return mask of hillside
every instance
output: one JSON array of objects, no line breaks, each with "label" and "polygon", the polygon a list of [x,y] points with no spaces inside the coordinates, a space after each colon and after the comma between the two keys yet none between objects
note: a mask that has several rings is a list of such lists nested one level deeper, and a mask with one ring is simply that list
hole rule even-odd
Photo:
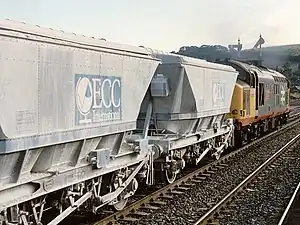
[{"label": "hillside", "polygon": [[[227,47],[219,45],[203,45],[201,46],[185,46],[181,47],[177,53],[178,54],[204,59],[210,61],[214,61],[218,58],[222,59],[227,57],[230,58],[237,58],[237,51],[231,53]],[[280,58],[280,62],[283,60],[291,61],[294,56],[295,59],[300,57],[300,44],[296,44],[292,45],[285,45],[277,46],[263,47],[262,50],[263,59],[270,57],[276,58]],[[252,58],[259,58],[260,51],[257,48],[256,50],[250,49],[246,49],[241,51],[241,58],[249,59]]]},{"label": "hillside", "polygon": [[[300,44],[295,44],[291,45],[287,45],[264,47],[262,49],[262,65],[270,68],[275,69],[287,76],[287,77],[291,82],[293,89],[293,91],[297,91],[296,86],[300,86]],[[214,62],[218,59],[223,59],[227,58],[236,59],[238,55],[237,51],[230,52],[228,48],[224,46],[218,45],[203,45],[201,46],[184,46],[180,48],[178,52],[172,52],[178,54],[188,56],[196,58],[205,59],[208,61]],[[240,60],[256,60],[260,59],[260,50],[246,49],[240,52]]]},{"label": "hillside", "polygon": [[274,46],[266,47],[262,48],[264,52],[269,53],[277,53],[291,55],[295,56],[296,55],[300,55],[300,44],[294,44],[292,45],[286,45]]}]

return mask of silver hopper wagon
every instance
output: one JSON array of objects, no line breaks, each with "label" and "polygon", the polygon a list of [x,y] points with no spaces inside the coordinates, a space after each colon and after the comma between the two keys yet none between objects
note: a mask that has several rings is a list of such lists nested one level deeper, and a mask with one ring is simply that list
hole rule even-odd
[{"label": "silver hopper wagon", "polygon": [[22,224],[29,222],[39,223],[45,207],[57,207],[59,213],[50,224],[56,224],[86,201],[92,201],[93,212],[108,203],[120,209],[125,205],[127,198],[133,194],[137,187],[136,173],[147,170],[149,154],[148,142],[140,136],[131,137],[131,131],[136,129],[136,121],[140,110],[140,106],[154,73],[159,63],[149,52],[142,48],[123,45],[102,40],[6,20],[0,22],[0,171],[0,222],[14,223],[21,220]]},{"label": "silver hopper wagon", "polygon": [[149,143],[154,144],[155,154],[155,167],[160,177],[170,183],[174,181],[181,168],[184,168],[186,162],[198,163],[208,153],[214,157],[218,158],[225,148],[233,144],[233,122],[225,117],[230,111],[231,100],[238,73],[236,70],[229,66],[214,63],[210,63],[204,60],[192,58],[174,54],[160,52],[148,49],[154,57],[161,59],[162,62],[156,71],[149,90],[143,101],[141,112],[139,116],[139,127],[141,130],[146,119],[147,110],[152,110],[152,116],[150,120],[150,129],[148,133]]}]

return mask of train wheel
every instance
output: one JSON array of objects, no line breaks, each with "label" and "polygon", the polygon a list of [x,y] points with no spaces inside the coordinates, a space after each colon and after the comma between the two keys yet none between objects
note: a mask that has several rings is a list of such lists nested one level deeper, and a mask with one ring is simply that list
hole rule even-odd
[{"label": "train wheel", "polygon": [[175,171],[171,169],[165,169],[164,174],[165,177],[164,177],[168,184],[169,183],[173,183],[176,179],[177,174],[176,171]]},{"label": "train wheel", "polygon": [[113,205],[114,209],[118,211],[119,211],[123,210],[126,205],[128,201],[128,197],[127,199],[122,198],[122,199],[118,201],[118,202]]},{"label": "train wheel", "polygon": [[[123,210],[126,205],[128,201],[128,193],[133,192],[133,193],[137,190],[138,186],[138,183],[136,179],[134,177],[133,180],[131,182],[113,202],[114,203],[110,205],[117,211]],[[127,174],[128,171],[123,170],[122,172],[116,173],[111,177],[111,191],[114,191],[118,189],[116,188],[119,188],[121,183],[127,178],[129,174]],[[126,199],[125,197],[126,195]]]}]

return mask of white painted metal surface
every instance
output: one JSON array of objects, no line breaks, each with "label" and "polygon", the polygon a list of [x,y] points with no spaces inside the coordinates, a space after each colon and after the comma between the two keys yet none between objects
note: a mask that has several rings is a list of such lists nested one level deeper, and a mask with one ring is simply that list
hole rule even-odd
[{"label": "white painted metal surface", "polygon": [[1,110],[0,115],[1,135],[2,139],[26,138],[20,141],[6,140],[1,152],[7,152],[80,139],[135,129],[136,120],[142,100],[160,60],[154,59],[144,48],[123,45],[39,27],[10,21],[0,21],[0,104]]},{"label": "white painted metal surface", "polygon": [[[161,99],[153,99],[156,105],[157,113],[170,113],[182,118],[196,118],[227,113],[230,111],[231,100],[238,73],[234,68],[225,65],[208,62],[204,60],[192,58],[174,54],[156,52],[152,50],[153,56],[162,60],[162,64],[158,67],[157,74],[164,74],[168,79],[170,83],[172,91],[171,95],[169,97]],[[180,71],[181,67],[184,71]]]},{"label": "white painted metal surface", "polygon": [[[129,132],[135,129],[140,106],[155,71],[160,61],[152,56],[142,48],[128,46],[94,39],[30,25],[8,21],[0,21],[0,129],[0,212],[2,213],[9,207],[71,186],[83,182],[93,183],[92,179],[130,167],[127,180],[115,191],[110,192],[103,196],[106,200],[101,204],[107,204],[116,198],[120,193],[134,178],[144,164],[148,162],[149,152],[148,141],[137,135],[133,135]],[[70,213],[70,209],[60,214],[57,219],[61,220]],[[88,199],[91,194],[81,196],[82,202]],[[0,215],[0,223],[4,220]],[[109,181],[106,185],[112,185]]]},{"label": "white painted metal surface", "polygon": [[[148,49],[154,56],[162,61],[157,70],[151,84],[151,91],[147,95],[143,102],[140,117],[140,122],[143,122],[146,110],[151,101],[153,104],[153,113],[152,122],[154,134],[148,136],[149,142],[157,145],[161,151],[167,154],[166,162],[173,160],[172,156],[182,157],[186,152],[189,157],[196,157],[198,163],[203,157],[203,152],[207,153],[209,151],[217,157],[228,146],[232,143],[233,126],[232,121],[228,121],[224,115],[230,111],[230,106],[234,88],[238,74],[236,70],[229,66],[214,63],[210,63],[204,60],[192,58],[174,54],[160,52]],[[216,136],[225,141],[216,144]],[[197,149],[197,154],[189,150],[192,148]],[[204,145],[208,146],[208,150],[202,149]],[[218,149],[217,144],[222,147]],[[200,157],[196,156],[199,152]],[[199,143],[203,144],[201,147]]]}]

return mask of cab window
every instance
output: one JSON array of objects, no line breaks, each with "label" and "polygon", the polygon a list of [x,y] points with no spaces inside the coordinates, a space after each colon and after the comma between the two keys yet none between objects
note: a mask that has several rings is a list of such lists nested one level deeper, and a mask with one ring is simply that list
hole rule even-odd
[{"label": "cab window", "polygon": [[259,106],[263,106],[264,104],[264,96],[265,98],[264,93],[264,84],[263,83],[259,83]]}]

